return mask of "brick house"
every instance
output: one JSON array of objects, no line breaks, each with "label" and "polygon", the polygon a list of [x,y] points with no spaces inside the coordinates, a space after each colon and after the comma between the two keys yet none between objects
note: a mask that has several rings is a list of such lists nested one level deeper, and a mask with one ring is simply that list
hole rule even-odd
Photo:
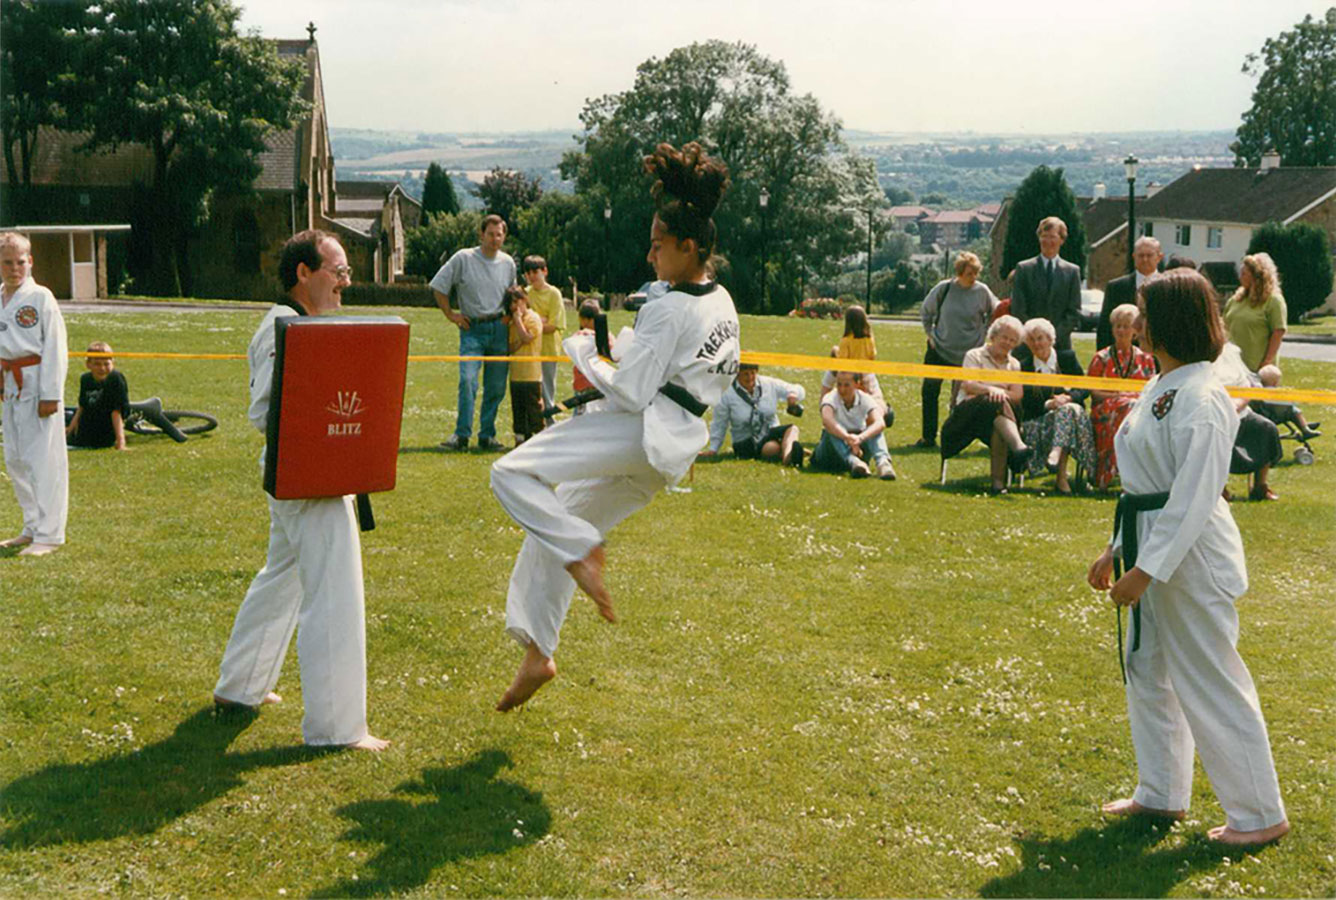
[{"label": "brick house", "polygon": [[[301,93],[311,106],[309,114],[288,131],[272,134],[259,158],[261,170],[249,193],[214,196],[208,222],[184,242],[186,263],[181,273],[183,291],[193,296],[268,299],[278,294],[277,257],[284,242],[295,232],[312,227],[334,231],[346,248],[355,282],[387,283],[404,270],[404,230],[419,223],[422,208],[394,183],[352,182],[341,197],[329,135],[317,44],[312,27],[308,40],[275,40],[280,57],[302,59],[307,72]],[[43,128],[33,165],[30,207],[36,214],[13,222],[8,213],[8,173],[0,159],[0,220],[13,227],[142,222],[153,211],[145,208],[144,186],[152,177],[153,157],[144,145],[123,145],[112,151],[89,154],[75,152],[85,135]],[[128,240],[108,240],[98,261],[104,285],[116,293],[118,284],[106,285],[105,270],[134,272],[143,247],[136,244],[140,230],[133,227]],[[42,258],[35,250],[37,274],[41,278]]]}]

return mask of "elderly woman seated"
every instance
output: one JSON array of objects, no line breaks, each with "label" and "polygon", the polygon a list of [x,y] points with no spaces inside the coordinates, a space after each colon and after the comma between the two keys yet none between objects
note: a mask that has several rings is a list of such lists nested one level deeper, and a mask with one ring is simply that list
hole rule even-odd
[{"label": "elderly woman seated", "polygon": [[[1008,468],[1014,473],[1024,473],[1033,452],[1023,439],[1018,425],[1022,386],[981,380],[966,380],[953,383],[951,412],[941,430],[941,454],[943,461],[957,454],[977,439],[989,445],[991,454],[991,494],[1006,493],[1005,481]],[[1022,323],[1012,315],[1004,315],[994,321],[988,329],[984,345],[965,352],[961,367],[1018,372],[1020,365],[1011,352],[1022,340]]]},{"label": "elderly woman seated", "polygon": [[[1139,309],[1133,304],[1122,304],[1109,313],[1114,342],[1096,353],[1087,372],[1089,376],[1149,381],[1156,373],[1154,357],[1133,344],[1138,332]],[[1117,473],[1113,437],[1139,395],[1136,391],[1116,391],[1093,390],[1091,416],[1094,428],[1096,455],[1096,485],[1101,490],[1107,490]]]},{"label": "elderly woman seated", "polygon": [[874,466],[878,477],[884,480],[895,480],[896,474],[883,438],[885,423],[882,412],[872,396],[860,389],[855,372],[837,372],[835,388],[824,396],[821,402],[823,432],[812,458],[812,468],[840,472],[849,472],[853,478],[864,478],[871,474],[870,460]]},{"label": "elderly woman seated", "polygon": [[[1023,439],[1035,451],[1029,462],[1030,474],[1039,475],[1046,469],[1056,472],[1056,491],[1064,496],[1072,493],[1067,470],[1069,458],[1075,456],[1080,466],[1089,473],[1094,471],[1096,460],[1093,429],[1083,404],[1088,391],[1063,387],[1024,385],[1023,390],[1021,432]],[[1021,365],[1021,370],[1052,375],[1084,375],[1083,370],[1073,350],[1055,349],[1056,333],[1054,326],[1045,318],[1034,318],[1026,322],[1023,329],[1025,343],[1031,352]]]},{"label": "elderly woman seated", "polygon": [[727,434],[731,428],[734,455],[740,459],[777,459],[788,465],[801,468],[804,458],[804,450],[798,439],[798,426],[780,424],[778,416],[779,405],[782,399],[791,415],[801,415],[800,403],[805,398],[805,389],[802,385],[759,374],[757,365],[744,363],[739,366],[737,375],[731,389],[726,391],[714,408],[708,447],[699,454],[702,458],[717,456]]}]

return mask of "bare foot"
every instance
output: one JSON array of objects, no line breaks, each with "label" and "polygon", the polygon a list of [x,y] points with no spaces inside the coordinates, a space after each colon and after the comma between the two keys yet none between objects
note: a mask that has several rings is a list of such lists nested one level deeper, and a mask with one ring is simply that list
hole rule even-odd
[{"label": "bare foot", "polygon": [[1142,816],[1175,820],[1182,820],[1186,814],[1183,810],[1176,811],[1155,809],[1146,807],[1131,799],[1119,799],[1102,805],[1102,812],[1108,815],[1121,816]]},{"label": "bare foot", "polygon": [[33,538],[28,535],[20,535],[0,542],[0,547],[5,549],[14,548],[25,547],[33,542]]},{"label": "bare foot", "polygon": [[[214,702],[217,706],[228,707],[241,707],[247,705],[223,698],[216,694],[212,696]],[[263,705],[276,704],[282,702],[281,696],[272,691],[267,693],[260,703]]]},{"label": "bare foot", "polygon": [[541,687],[556,676],[556,666],[554,661],[544,655],[531,643],[511,685],[494,708],[501,713],[523,705]]},{"label": "bare foot", "polygon": [[1283,821],[1275,825],[1263,829],[1241,832],[1227,826],[1218,826],[1209,830],[1208,836],[1212,841],[1231,846],[1258,846],[1274,842],[1289,833],[1290,827],[1288,821]]},{"label": "bare foot", "polygon": [[374,752],[379,752],[389,747],[391,742],[387,740],[381,739],[369,734],[358,740],[342,746],[352,749],[366,750]]},{"label": "bare foot", "polygon": [[42,557],[56,552],[60,547],[59,545],[31,542],[21,550],[18,555],[26,557]]},{"label": "bare foot", "polygon": [[585,558],[569,564],[565,567],[580,589],[588,595],[596,604],[600,615],[609,622],[617,622],[613,609],[610,594],[604,583],[603,572],[606,557],[603,546],[599,544]]}]

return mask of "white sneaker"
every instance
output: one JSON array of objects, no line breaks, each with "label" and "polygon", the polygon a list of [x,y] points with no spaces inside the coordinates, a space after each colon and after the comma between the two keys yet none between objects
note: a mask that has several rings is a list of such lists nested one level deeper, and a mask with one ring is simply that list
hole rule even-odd
[{"label": "white sneaker", "polygon": [[0,542],[0,548],[6,549],[20,547],[24,547],[32,543],[33,539],[28,535],[20,535]]},{"label": "white sneaker", "polygon": [[38,557],[48,555],[55,552],[59,549],[59,545],[38,543],[34,542],[26,546],[18,555],[23,556]]},{"label": "white sneaker", "polygon": [[852,478],[856,479],[867,478],[870,474],[870,470],[866,463],[861,459],[851,456],[849,464]]},{"label": "white sneaker", "polygon": [[897,476],[890,458],[885,456],[877,464],[877,471],[878,477],[882,480],[896,480]]}]

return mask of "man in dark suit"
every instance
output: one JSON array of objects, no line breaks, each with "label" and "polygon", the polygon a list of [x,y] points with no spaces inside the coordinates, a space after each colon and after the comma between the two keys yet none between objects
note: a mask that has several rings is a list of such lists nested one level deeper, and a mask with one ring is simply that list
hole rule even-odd
[{"label": "man in dark suit", "polygon": [[[1059,257],[1058,253],[1067,236],[1067,225],[1059,218],[1051,215],[1041,221],[1037,230],[1041,251],[1039,256],[1019,263],[1015,268],[1010,314],[1024,322],[1034,318],[1045,318],[1054,325],[1057,335],[1056,346],[1060,349],[1071,349],[1070,336],[1079,323],[1081,274],[1079,267]],[[1018,359],[1029,353],[1023,344],[1015,354]]]},{"label": "man in dark suit", "polygon": [[1106,285],[1104,299],[1096,330],[1096,351],[1103,349],[1113,343],[1110,313],[1118,306],[1124,304],[1135,304],[1137,292],[1146,279],[1155,273],[1163,257],[1160,243],[1155,237],[1141,236],[1134,244],[1133,258],[1134,272],[1112,280]]}]

